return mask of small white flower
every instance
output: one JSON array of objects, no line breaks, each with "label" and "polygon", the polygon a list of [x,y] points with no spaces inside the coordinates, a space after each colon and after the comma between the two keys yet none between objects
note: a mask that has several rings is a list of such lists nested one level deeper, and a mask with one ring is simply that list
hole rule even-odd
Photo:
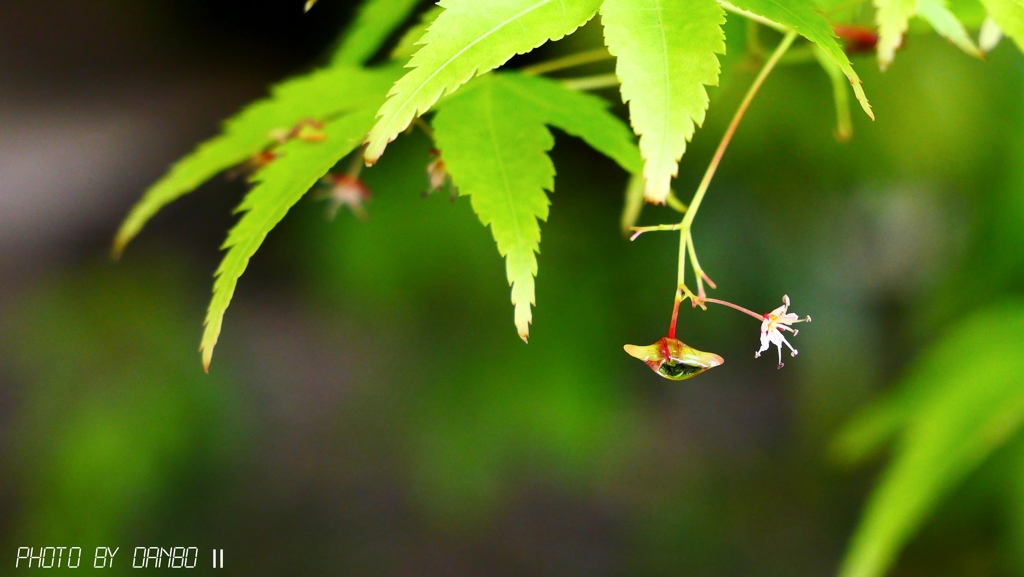
[{"label": "small white flower", "polygon": [[789,296],[783,295],[783,305],[764,315],[761,330],[761,347],[755,354],[755,358],[759,358],[761,353],[768,349],[770,343],[778,347],[779,357],[778,369],[784,366],[782,362],[782,345],[785,344],[791,351],[791,356],[795,357],[798,353],[786,339],[780,331],[785,330],[792,332],[795,337],[799,331],[789,326],[795,323],[811,321],[810,315],[802,319],[795,314],[787,312],[790,304]]}]

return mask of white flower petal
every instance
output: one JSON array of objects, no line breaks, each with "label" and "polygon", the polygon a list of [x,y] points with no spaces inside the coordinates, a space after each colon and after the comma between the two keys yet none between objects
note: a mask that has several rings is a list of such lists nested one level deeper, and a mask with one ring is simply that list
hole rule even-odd
[{"label": "white flower petal", "polygon": [[794,313],[788,313],[783,315],[778,318],[777,322],[788,325],[799,321],[799,317]]},{"label": "white flower petal", "polygon": [[789,331],[795,336],[798,331],[790,326],[795,323],[810,321],[810,317],[801,318],[794,313],[789,313],[790,300],[788,295],[783,295],[783,305],[764,315],[761,327],[761,347],[755,354],[756,358],[772,344],[778,348],[779,361],[778,368],[782,368],[782,350],[783,344],[791,351],[791,355],[795,357],[798,351],[790,344],[781,331]]}]

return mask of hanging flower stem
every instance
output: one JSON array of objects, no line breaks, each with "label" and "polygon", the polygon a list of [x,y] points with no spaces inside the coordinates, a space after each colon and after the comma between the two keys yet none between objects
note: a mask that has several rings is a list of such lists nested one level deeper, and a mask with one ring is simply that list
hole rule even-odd
[{"label": "hanging flower stem", "polygon": [[[696,305],[705,302],[714,302],[735,308],[759,318],[757,314],[737,306],[705,298],[703,281],[707,278],[700,266],[693,247],[690,229],[709,186],[726,151],[741,121],[754,98],[771,72],[792,45],[798,34],[794,31],[787,31],[779,44],[762,67],[734,114],[698,187],[679,227],[680,237],[678,264],[678,283],[670,328],[670,338],[674,335],[680,301],[688,298]],[[698,288],[698,295],[693,295],[685,285],[685,264],[688,251],[695,270]]]},{"label": "hanging flower stem", "polygon": [[672,318],[668,333],[668,338],[673,339],[675,338],[677,323],[678,311],[681,303],[683,299],[677,290],[677,296],[674,300],[674,306]]},{"label": "hanging flower stem", "polygon": [[744,313],[760,321],[764,319],[764,315],[758,314],[744,307],[722,300],[711,298],[704,298],[703,301],[707,303],[719,304]]},{"label": "hanging flower stem", "polygon": [[790,31],[785,36],[771,56],[765,63],[737,109],[710,163],[681,224],[683,230],[688,234],[690,228],[710,183],[738,126],[749,106],[769,74],[794,41],[796,37],[796,32]]}]

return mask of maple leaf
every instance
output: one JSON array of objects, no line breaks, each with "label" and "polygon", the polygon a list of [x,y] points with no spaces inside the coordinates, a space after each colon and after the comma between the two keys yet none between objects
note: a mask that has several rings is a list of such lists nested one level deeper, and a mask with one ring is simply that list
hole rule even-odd
[{"label": "maple leaf", "polygon": [[861,84],[861,80],[854,70],[848,57],[838,43],[831,24],[819,11],[813,0],[731,0],[732,4],[722,0],[723,5],[729,4],[795,31],[821,48],[824,52],[840,69],[847,77],[864,112],[873,120],[874,116]]},{"label": "maple leaf", "polygon": [[550,40],[556,40],[570,33],[593,17],[601,0],[494,0],[487,2],[476,0],[443,0],[438,4],[445,9],[432,23],[421,41],[423,45],[414,55],[408,65],[412,69],[395,84],[379,113],[379,120],[370,132],[365,155],[368,164],[374,164],[383,153],[387,145],[417,117],[430,109],[440,97],[451,94],[470,79],[500,66],[514,55],[528,52]]},{"label": "maple leaf", "polygon": [[984,58],[981,51],[971,38],[966,29],[949,8],[944,0],[918,0],[918,6],[917,15],[928,22],[937,33],[945,38],[966,53],[977,58]]},{"label": "maple leaf", "polygon": [[606,45],[616,59],[616,73],[620,80],[623,101],[629,104],[631,124],[640,138],[640,150],[644,159],[645,197],[648,202],[663,204],[669,193],[671,179],[677,175],[679,162],[697,127],[703,124],[709,100],[705,85],[717,85],[721,67],[715,54],[725,53],[725,36],[721,26],[725,21],[725,13],[715,0],[606,0],[600,9]]},{"label": "maple leaf", "polygon": [[394,66],[370,70],[349,66],[333,66],[273,86],[270,97],[251,104],[225,122],[220,134],[201,144],[191,153],[174,164],[165,176],[150,186],[126,217],[115,238],[114,253],[119,255],[151,218],[165,206],[192,191],[211,178],[225,170],[248,161],[276,143],[276,133],[287,133],[304,120],[327,120],[339,114],[378,104],[388,88],[400,74],[400,68]]},{"label": "maple leaf", "polygon": [[370,0],[361,6],[354,21],[344,35],[340,46],[332,57],[332,62],[336,64],[361,65],[374,55],[392,32],[409,16],[419,3],[419,0]]},{"label": "maple leaf", "polygon": [[877,48],[878,61],[881,69],[886,69],[894,59],[895,52],[902,44],[903,37],[908,27],[910,18],[917,13],[918,5],[918,0],[874,0],[874,5],[876,9],[875,20],[878,27],[879,37]]},{"label": "maple leaf", "polygon": [[982,0],[983,5],[994,23],[1008,36],[1014,41],[1020,50],[1024,52],[1024,0]]},{"label": "maple leaf", "polygon": [[230,303],[239,279],[253,256],[269,233],[284,217],[293,205],[342,158],[357,147],[374,121],[372,109],[368,108],[341,117],[325,125],[323,129],[326,138],[319,142],[293,140],[281,146],[278,157],[254,175],[255,186],[245,197],[235,212],[244,213],[231,231],[222,247],[227,252],[216,272],[212,299],[208,310],[200,349],[205,369],[209,369],[210,362],[221,331],[224,315]]},{"label": "maple leaf", "polygon": [[527,341],[532,320],[531,306],[535,304],[535,280],[540,240],[539,220],[546,220],[550,202],[546,193],[553,190],[555,169],[547,153],[555,143],[546,125],[552,125],[582,138],[585,142],[619,162],[627,170],[640,171],[640,158],[628,128],[607,110],[607,103],[596,97],[570,90],[554,81],[514,74],[488,74],[475,80],[461,92],[442,102],[432,123],[437,144],[448,172],[461,195],[469,196],[474,210],[483,224],[490,227],[501,256],[506,259],[506,275],[511,286],[515,325],[521,338]]}]

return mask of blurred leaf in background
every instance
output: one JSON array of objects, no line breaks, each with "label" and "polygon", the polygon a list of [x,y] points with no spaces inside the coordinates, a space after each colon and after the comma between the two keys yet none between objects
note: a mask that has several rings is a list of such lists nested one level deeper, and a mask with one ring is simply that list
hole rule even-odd
[{"label": "blurred leaf in background", "polygon": [[204,532],[207,500],[240,440],[242,406],[223,376],[208,378],[194,371],[194,328],[179,295],[183,288],[166,260],[164,269],[112,269],[108,266],[84,267],[74,274],[41,281],[11,308],[15,313],[3,323],[2,343],[14,380],[21,384],[17,401],[19,411],[12,438],[15,480],[23,496],[18,504],[15,525],[8,530],[19,546],[67,545],[83,547],[83,567],[89,567],[95,546],[121,547],[116,572],[128,570],[131,554],[126,545],[149,539],[174,541],[208,539]]},{"label": "blurred leaf in background", "polygon": [[858,460],[894,435],[899,435],[892,463],[887,469],[870,500],[840,574],[844,577],[876,577],[885,573],[902,546],[927,519],[936,505],[998,448],[1009,440],[1024,422],[1024,336],[1024,302],[984,309],[952,327],[945,337],[926,351],[897,393],[868,409],[840,435],[836,450],[844,460]]}]

